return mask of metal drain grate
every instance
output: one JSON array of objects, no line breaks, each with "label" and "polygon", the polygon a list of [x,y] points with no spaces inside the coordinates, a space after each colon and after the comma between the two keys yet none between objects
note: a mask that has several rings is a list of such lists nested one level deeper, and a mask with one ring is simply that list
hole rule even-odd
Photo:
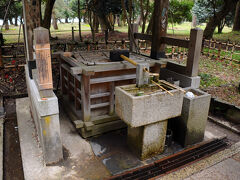
[{"label": "metal drain grate", "polygon": [[159,160],[149,165],[138,168],[112,177],[111,176],[110,180],[133,180],[137,179],[140,180],[144,180],[156,177],[170,172],[194,162],[206,157],[221,150],[227,146],[226,138],[222,138],[224,139],[215,139],[209,142],[207,142],[203,144],[197,145],[193,147],[177,153],[167,157]]}]

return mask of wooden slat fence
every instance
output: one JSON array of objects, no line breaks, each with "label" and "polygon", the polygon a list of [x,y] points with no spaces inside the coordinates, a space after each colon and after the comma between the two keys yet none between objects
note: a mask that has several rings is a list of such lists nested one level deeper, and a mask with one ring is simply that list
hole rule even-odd
[{"label": "wooden slat fence", "polygon": [[208,56],[210,57],[214,57],[219,60],[229,60],[230,62],[234,62],[238,64],[240,64],[240,45],[237,44],[233,42],[227,41],[229,42],[220,42],[210,39],[212,40],[204,40],[204,47],[202,51],[203,54]]}]

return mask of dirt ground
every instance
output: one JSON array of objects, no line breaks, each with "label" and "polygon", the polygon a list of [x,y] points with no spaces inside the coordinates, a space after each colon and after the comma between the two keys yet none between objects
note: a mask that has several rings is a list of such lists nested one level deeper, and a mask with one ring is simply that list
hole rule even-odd
[{"label": "dirt ground", "polygon": [[4,153],[3,165],[4,169],[3,178],[5,180],[24,180],[24,178],[22,162],[21,154],[20,145],[18,133],[18,127],[17,123],[16,110],[15,99],[6,99],[4,103],[5,105],[6,116],[4,124],[4,150],[3,155]]}]

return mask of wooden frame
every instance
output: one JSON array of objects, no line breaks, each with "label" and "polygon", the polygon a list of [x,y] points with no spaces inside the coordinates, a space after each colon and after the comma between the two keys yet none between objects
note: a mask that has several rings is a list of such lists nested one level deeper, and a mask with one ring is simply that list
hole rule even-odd
[{"label": "wooden frame", "polygon": [[[198,28],[194,28],[196,29],[191,29],[190,38],[190,40],[179,39],[167,37],[163,36],[164,37],[160,37],[160,43],[169,45],[182,47],[184,48],[188,48],[188,52],[187,63],[186,68],[185,66],[183,71],[181,67],[181,73],[185,74],[191,77],[197,76],[198,74],[199,61],[202,47],[203,32],[204,31]],[[150,41],[153,37],[152,35],[148,35],[139,33],[135,33],[134,36],[137,39],[146,40]],[[176,69],[177,72],[179,68],[180,67],[173,67],[173,65],[171,65],[171,69],[173,70]]]},{"label": "wooden frame", "polygon": [[[115,94],[115,86],[130,84],[136,83],[136,67],[127,62],[109,62],[92,65],[86,65],[78,59],[61,55],[60,57],[61,61],[61,84],[64,101],[64,105],[72,118],[71,118],[83,137],[88,137],[108,131],[118,129],[126,126],[115,114],[115,102],[114,98]],[[166,63],[155,60],[132,53],[131,57],[137,61],[141,62],[143,61],[148,62],[151,68],[151,72],[159,72],[161,67],[165,67]],[[93,57],[94,52],[89,52],[89,56]],[[87,52],[79,52],[83,54]]]}]

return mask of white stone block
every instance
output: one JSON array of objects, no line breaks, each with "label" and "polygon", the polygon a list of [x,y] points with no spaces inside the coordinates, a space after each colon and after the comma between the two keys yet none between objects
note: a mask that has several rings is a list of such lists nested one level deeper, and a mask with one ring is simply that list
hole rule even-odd
[{"label": "white stone block", "polygon": [[154,123],[176,117],[181,115],[182,106],[183,100],[183,92],[177,89],[171,90],[169,91],[174,95],[172,96],[166,92],[157,92],[147,95],[139,96],[135,96],[129,93],[121,88],[131,88],[137,85],[133,85],[129,85],[118,87],[116,87],[115,94],[115,106],[117,115],[127,124],[132,127],[137,127],[144,126],[149,124]]}]

